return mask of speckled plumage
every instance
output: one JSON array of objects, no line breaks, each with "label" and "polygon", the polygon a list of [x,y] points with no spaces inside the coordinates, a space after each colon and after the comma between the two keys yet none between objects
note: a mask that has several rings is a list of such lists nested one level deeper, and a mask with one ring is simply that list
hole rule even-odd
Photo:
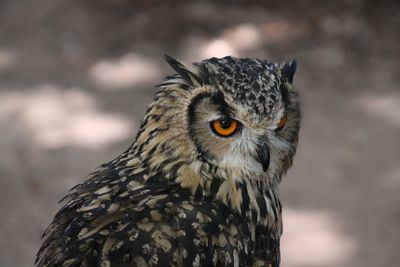
[{"label": "speckled plumage", "polygon": [[229,57],[221,59],[211,59],[202,64],[208,71],[211,83],[217,86],[219,89],[232,96],[233,100],[242,104],[247,107],[246,111],[252,114],[256,114],[258,118],[271,117],[276,111],[277,106],[275,104],[281,96],[279,85],[279,76],[277,65],[264,60],[254,59],[249,59],[245,60]]},{"label": "speckled plumage", "polygon": [[[297,92],[292,87],[295,62],[281,65],[262,60],[227,57],[221,59],[211,58],[188,67],[167,56],[167,60],[177,73],[158,85],[160,89],[147,111],[135,141],[130,148],[115,159],[101,166],[89,179],[73,188],[65,199],[65,205],[55,216],[53,221],[44,234],[45,240],[37,256],[36,266],[279,266],[280,257],[279,242],[282,231],[281,207],[277,186],[282,176],[290,166],[296,149],[300,120],[300,115]],[[241,129],[230,138],[223,138],[213,135],[209,128],[209,121],[223,115],[232,117],[241,122]],[[277,131],[277,123],[282,116],[286,116],[288,122],[283,130]],[[261,164],[260,157],[269,162]]]}]

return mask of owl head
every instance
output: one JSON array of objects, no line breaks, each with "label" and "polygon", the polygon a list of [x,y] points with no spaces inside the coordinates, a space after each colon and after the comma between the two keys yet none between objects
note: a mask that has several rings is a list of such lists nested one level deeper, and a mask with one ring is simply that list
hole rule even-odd
[{"label": "owl head", "polygon": [[[153,165],[161,165],[162,161],[182,161],[205,163],[215,168],[231,171],[238,171],[243,175],[257,179],[269,178],[278,181],[291,164],[296,148],[300,123],[300,111],[297,91],[293,87],[293,79],[296,68],[296,61],[282,64],[276,64],[265,60],[233,57],[212,58],[187,66],[166,55],[166,60],[177,73],[169,77],[159,85],[160,91],[156,94],[155,102],[150,105],[137,139],[152,120],[154,121],[153,134],[156,129],[161,129],[157,136],[158,144],[163,143],[163,151],[167,150],[169,154],[162,159],[152,159]],[[142,142],[146,142],[145,137]]]}]

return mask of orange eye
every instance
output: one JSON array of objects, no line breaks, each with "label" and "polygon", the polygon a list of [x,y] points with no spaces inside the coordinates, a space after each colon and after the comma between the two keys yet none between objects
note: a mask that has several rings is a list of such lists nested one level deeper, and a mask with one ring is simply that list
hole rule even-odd
[{"label": "orange eye", "polygon": [[278,131],[282,130],[285,126],[287,122],[287,118],[285,114],[280,120],[277,126],[276,130]]},{"label": "orange eye", "polygon": [[219,119],[211,122],[211,127],[215,134],[216,134],[222,137],[227,137],[233,134],[237,131],[238,127],[239,126],[238,121],[230,119]]}]

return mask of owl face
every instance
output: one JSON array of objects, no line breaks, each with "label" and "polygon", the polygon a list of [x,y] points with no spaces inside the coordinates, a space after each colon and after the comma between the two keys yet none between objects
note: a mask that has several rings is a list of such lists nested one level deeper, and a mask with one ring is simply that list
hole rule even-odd
[{"label": "owl face", "polygon": [[214,58],[194,64],[194,68],[189,68],[170,58],[166,58],[169,62],[185,81],[190,93],[187,110],[187,132],[198,154],[199,160],[207,162],[217,167],[229,170],[239,170],[253,177],[281,176],[291,164],[297,143],[300,115],[297,92],[292,87],[293,77],[296,66],[296,62],[280,65],[256,59],[241,59],[229,57],[219,59]]}]

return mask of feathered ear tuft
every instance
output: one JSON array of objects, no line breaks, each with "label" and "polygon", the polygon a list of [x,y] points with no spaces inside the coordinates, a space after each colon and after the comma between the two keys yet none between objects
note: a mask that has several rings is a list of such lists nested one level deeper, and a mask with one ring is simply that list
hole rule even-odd
[{"label": "feathered ear tuft", "polygon": [[182,78],[188,82],[190,86],[200,86],[204,85],[202,80],[199,76],[194,73],[194,71],[180,62],[166,54],[164,54],[164,56],[167,62],[178,74],[182,76]]},{"label": "feathered ear tuft", "polygon": [[289,83],[292,84],[293,82],[294,75],[296,71],[297,65],[297,61],[294,59],[290,60],[292,61],[283,64],[282,69],[282,73],[284,77],[286,77]]}]

